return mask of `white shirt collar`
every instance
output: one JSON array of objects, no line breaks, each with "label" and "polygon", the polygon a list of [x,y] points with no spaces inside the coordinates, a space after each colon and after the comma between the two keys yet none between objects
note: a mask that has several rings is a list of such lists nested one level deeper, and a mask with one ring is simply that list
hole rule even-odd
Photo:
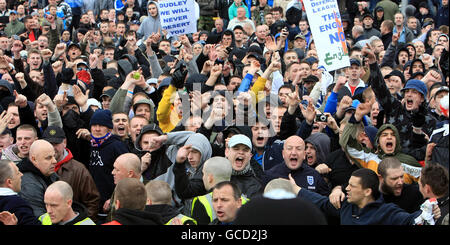
[{"label": "white shirt collar", "polygon": [[0,196],[9,196],[16,195],[19,193],[14,192],[12,189],[4,187],[0,187]]}]

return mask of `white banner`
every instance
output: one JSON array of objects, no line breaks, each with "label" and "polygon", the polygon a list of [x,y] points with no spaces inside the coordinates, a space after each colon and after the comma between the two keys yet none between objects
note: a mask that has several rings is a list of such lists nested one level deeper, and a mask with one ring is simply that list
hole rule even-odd
[{"label": "white banner", "polygon": [[186,34],[193,33],[197,32],[197,21],[195,17],[195,13],[194,0],[163,0],[158,2],[159,8],[160,19],[161,25],[163,29],[167,30],[168,34],[167,35],[168,37],[173,36]]},{"label": "white banner", "polygon": [[337,2],[336,0],[303,0],[307,17],[315,44],[319,59],[319,66],[321,65],[325,67],[327,71],[331,71],[350,66],[348,50],[346,44],[345,34],[343,29]]}]

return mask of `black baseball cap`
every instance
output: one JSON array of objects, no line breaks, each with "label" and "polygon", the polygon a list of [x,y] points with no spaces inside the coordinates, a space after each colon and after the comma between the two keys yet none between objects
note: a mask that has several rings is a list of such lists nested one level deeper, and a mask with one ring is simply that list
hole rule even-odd
[{"label": "black baseball cap", "polygon": [[361,66],[361,62],[357,59],[352,58],[351,60],[350,58],[350,65],[357,64],[355,65]]},{"label": "black baseball cap", "polygon": [[54,144],[58,144],[62,143],[65,138],[66,140],[66,136],[65,133],[63,129],[57,126],[48,126],[44,132],[42,138],[50,143]]},{"label": "black baseball cap", "polygon": [[391,77],[392,76],[398,76],[401,80],[403,85],[404,84],[405,84],[406,81],[405,80],[403,73],[397,70],[394,70],[388,74],[383,78],[386,79],[387,79]]}]

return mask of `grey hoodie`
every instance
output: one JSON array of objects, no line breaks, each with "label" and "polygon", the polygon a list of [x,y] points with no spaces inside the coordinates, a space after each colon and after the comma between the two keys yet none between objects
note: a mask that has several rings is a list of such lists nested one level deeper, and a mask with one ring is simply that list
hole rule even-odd
[{"label": "grey hoodie", "polygon": [[[188,162],[186,165],[187,171],[192,173],[191,178],[201,178],[202,174],[202,169],[204,162],[212,156],[212,150],[211,145],[209,141],[203,134],[186,131],[181,131],[179,132],[167,133],[168,137],[166,145],[170,145],[166,152],[167,155],[173,164],[168,168],[166,173],[161,175],[156,178],[156,180],[161,180],[166,182],[170,185],[172,189],[175,189],[175,176],[173,172],[173,169],[176,163],[176,157],[179,148],[185,145],[192,145],[192,149],[198,150],[201,154],[201,158],[199,166],[195,169],[192,168]],[[181,201],[176,194],[175,195],[176,201]]]},{"label": "grey hoodie", "polygon": [[[149,1],[147,5],[147,11],[148,15],[147,16],[141,24],[137,32],[141,37],[142,35],[143,40],[147,39],[152,33],[157,33],[159,29],[160,34],[161,32],[162,34],[162,27],[160,23],[160,17],[159,12],[158,3],[153,1]],[[158,13],[156,17],[157,18],[152,17],[148,11],[148,7],[151,3],[155,3],[158,9]]]},{"label": "grey hoodie", "polygon": [[314,133],[309,136],[305,141],[305,143],[310,143],[315,146],[316,154],[316,162],[314,165],[314,167],[319,164],[324,163],[327,157],[330,153],[330,139],[326,134],[318,132],[319,133]]}]

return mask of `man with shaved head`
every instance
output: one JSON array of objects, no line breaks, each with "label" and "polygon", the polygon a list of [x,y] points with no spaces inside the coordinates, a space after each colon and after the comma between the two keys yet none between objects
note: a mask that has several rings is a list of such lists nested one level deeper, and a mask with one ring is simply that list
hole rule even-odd
[{"label": "man with shaved head", "polygon": [[18,165],[19,171],[23,173],[21,187],[20,196],[28,202],[33,209],[35,216],[39,217],[46,212],[46,207],[44,201],[44,193],[48,186],[59,179],[55,172],[55,168],[57,161],[55,158],[55,152],[53,146],[45,140],[35,140],[30,148],[28,158],[23,159]]},{"label": "man with shaved head", "polygon": [[308,164],[304,163],[305,159],[305,143],[301,137],[295,135],[286,139],[283,146],[282,155],[285,163],[279,164],[273,167],[265,173],[265,184],[276,178],[281,178],[288,179],[288,175],[291,174],[297,185],[317,193],[328,196],[330,190],[327,184],[319,173],[314,169],[308,166]]},{"label": "man with shaved head", "polygon": [[141,177],[141,162],[139,158],[136,154],[130,153],[125,153],[121,155],[115,160],[115,161],[113,165],[114,167],[112,174],[114,178],[114,184],[116,184],[121,180],[125,178],[133,178],[140,179]]},{"label": "man with shaved head", "polygon": [[87,207],[88,216],[96,222],[97,217],[100,195],[93,179],[89,171],[84,164],[76,160],[68,147],[67,149],[67,138],[63,129],[57,126],[48,126],[43,133],[42,138],[53,145],[55,152],[55,156],[57,163],[54,170],[61,180],[66,182],[71,186],[74,193],[73,196],[73,200],[82,204]]},{"label": "man with shaved head", "polygon": [[56,181],[48,187],[46,191],[45,190],[44,200],[46,207],[47,212],[39,217],[39,221],[41,221],[42,225],[95,225],[95,223],[88,217],[86,212],[81,208],[75,211],[73,207],[73,191],[70,185],[63,181]]},{"label": "man with shaved head", "polygon": [[[141,179],[141,162],[139,158],[136,154],[132,153],[124,153],[118,157],[115,161],[113,165],[113,169],[112,173],[114,180],[114,184],[117,185],[117,183],[123,179],[128,178],[133,178],[139,180]],[[114,199],[114,191],[110,199],[106,201],[103,207],[105,212],[109,212],[107,219],[107,221],[112,221],[112,211],[114,211],[114,204],[110,201]]]}]

